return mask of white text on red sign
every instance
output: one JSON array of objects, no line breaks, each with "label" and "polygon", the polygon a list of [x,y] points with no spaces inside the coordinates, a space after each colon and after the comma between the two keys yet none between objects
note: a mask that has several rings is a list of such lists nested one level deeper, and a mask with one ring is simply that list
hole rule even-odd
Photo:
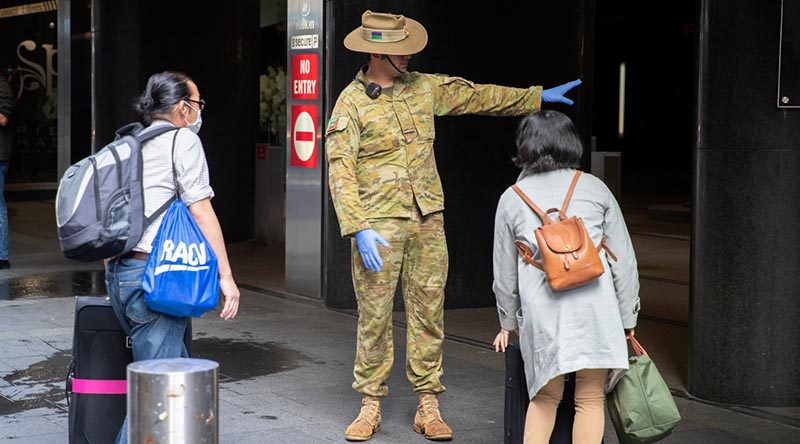
[{"label": "white text on red sign", "polygon": [[[298,95],[312,95],[316,96],[317,79],[295,79],[293,82],[294,85],[293,90],[293,94]],[[301,59],[299,62],[299,70],[301,75],[304,76],[312,75],[311,70],[311,61],[307,59]]]},{"label": "white text on red sign", "polygon": [[293,54],[291,57],[292,70],[291,85],[291,99],[314,100],[319,97],[318,90],[319,81],[318,58],[318,54]]}]

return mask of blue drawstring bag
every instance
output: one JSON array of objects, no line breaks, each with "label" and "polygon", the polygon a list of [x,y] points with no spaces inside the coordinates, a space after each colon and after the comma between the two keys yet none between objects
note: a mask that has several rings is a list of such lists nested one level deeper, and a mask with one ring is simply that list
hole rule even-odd
[{"label": "blue drawstring bag", "polygon": [[146,266],[142,280],[146,304],[151,310],[178,317],[201,317],[204,313],[217,307],[219,295],[218,261],[215,254],[183,202],[180,198],[176,198],[165,214],[154,241],[153,248]]}]

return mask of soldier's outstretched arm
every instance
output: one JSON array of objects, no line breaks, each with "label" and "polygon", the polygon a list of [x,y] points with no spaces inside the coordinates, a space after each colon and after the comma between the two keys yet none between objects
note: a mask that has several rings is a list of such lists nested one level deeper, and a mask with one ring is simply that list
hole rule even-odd
[{"label": "soldier's outstretched arm", "polygon": [[542,86],[532,86],[528,88],[517,88],[486,84],[476,84],[468,80],[458,77],[439,75],[427,75],[432,88],[434,101],[434,112],[436,116],[473,114],[503,116],[511,116],[526,115],[541,109],[542,97]]},{"label": "soldier's outstretched arm", "polygon": [[326,149],[328,162],[329,188],[339,222],[342,236],[351,236],[358,231],[370,228],[359,195],[359,186],[356,174],[356,165],[359,146],[359,125],[356,109],[345,101],[339,100],[334,108],[326,130]]}]

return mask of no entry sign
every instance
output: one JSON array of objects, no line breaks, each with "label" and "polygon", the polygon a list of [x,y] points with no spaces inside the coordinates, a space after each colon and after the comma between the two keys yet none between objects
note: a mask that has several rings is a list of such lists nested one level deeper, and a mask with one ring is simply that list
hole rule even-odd
[{"label": "no entry sign", "polygon": [[292,105],[292,136],[291,165],[294,166],[308,168],[317,168],[317,121],[318,123],[317,108],[315,105]]},{"label": "no entry sign", "polygon": [[318,74],[318,54],[294,54],[291,56],[292,62],[292,76],[291,95],[292,99],[309,100],[313,100],[318,98],[319,77]]}]

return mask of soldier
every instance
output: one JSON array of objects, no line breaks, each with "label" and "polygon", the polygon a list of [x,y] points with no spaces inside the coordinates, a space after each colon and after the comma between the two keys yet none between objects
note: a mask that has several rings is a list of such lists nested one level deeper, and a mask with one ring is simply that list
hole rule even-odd
[{"label": "soldier", "polygon": [[381,427],[380,398],[387,395],[386,381],[393,363],[392,320],[393,296],[402,267],[402,286],[407,316],[407,377],[420,398],[413,424],[414,431],[432,440],[450,440],[454,434],[441,417],[437,395],[445,390],[440,380],[442,373],[443,307],[448,258],[443,225],[443,192],[433,153],[434,116],[472,114],[507,116],[525,115],[540,109],[541,101],[573,104],[563,94],[579,84],[579,80],[548,90],[535,86],[525,89],[475,84],[462,78],[406,71],[411,55],[419,52],[427,45],[427,32],[419,22],[399,15],[366,11],[362,17],[362,25],[345,38],[344,44],[349,50],[370,54],[369,63],[339,95],[326,130],[326,146],[329,165],[329,186],[343,236],[351,238],[352,271],[359,313],[353,388],[363,395],[360,414],[345,431],[346,440],[367,441]]}]

